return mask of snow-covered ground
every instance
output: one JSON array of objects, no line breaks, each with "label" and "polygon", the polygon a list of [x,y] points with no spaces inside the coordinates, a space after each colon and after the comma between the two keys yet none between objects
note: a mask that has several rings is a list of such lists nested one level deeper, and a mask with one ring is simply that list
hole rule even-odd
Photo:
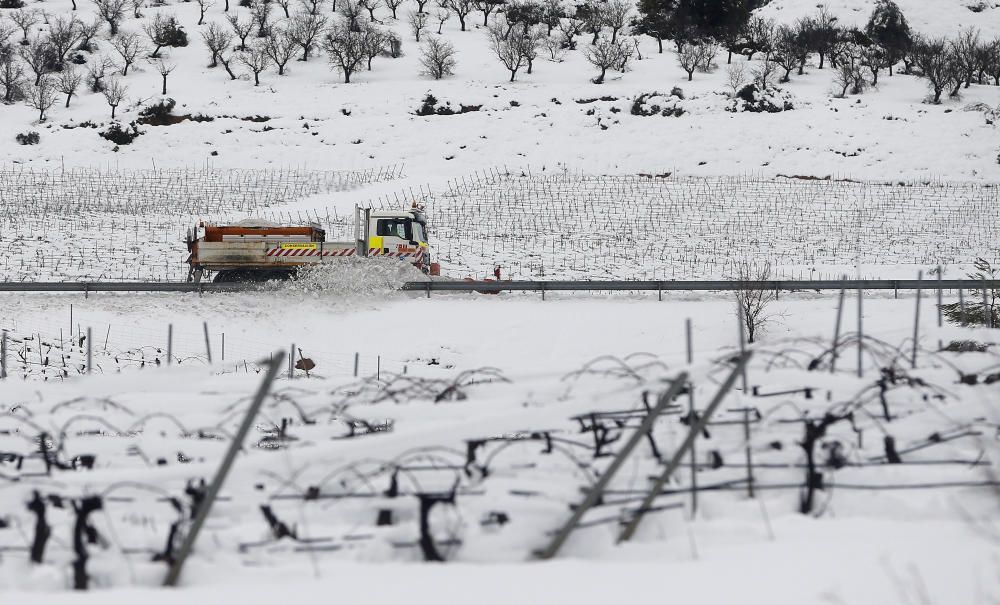
[{"label": "snow-covered ground", "polygon": [[[72,302],[75,322],[92,328],[100,352],[107,324],[112,355],[98,355],[101,375],[18,379],[16,362],[2,398],[10,411],[0,419],[0,450],[7,452],[0,492],[0,549],[30,545],[35,517],[22,506],[35,490],[68,498],[102,494],[104,507],[90,518],[101,538],[89,548],[88,570],[96,599],[171,601],[176,597],[147,589],[162,580],[165,564],[148,560],[166,546],[167,531],[180,514],[162,499],[172,494],[186,511],[185,484],[211,474],[261,375],[245,365],[293,342],[317,364],[310,376],[281,377],[248,439],[254,446],[241,456],[187,570],[183,598],[195,602],[227,596],[255,604],[282,598],[314,599],[329,592],[387,603],[405,592],[420,602],[461,599],[602,602],[611,594],[643,596],[669,590],[696,602],[903,603],[924,593],[931,602],[991,598],[998,594],[995,489],[980,484],[992,480],[995,385],[982,382],[1000,369],[995,353],[933,353],[939,340],[996,340],[987,330],[936,329],[936,309],[924,299],[918,370],[908,369],[914,299],[866,298],[864,377],[856,379],[855,305],[847,300],[837,374],[828,373],[836,298],[784,297],[750,367],[746,391],[739,382],[715,417],[719,424],[698,440],[699,484],[720,487],[700,493],[693,521],[686,464],[670,486],[679,492],[656,501],[668,509],[649,515],[634,543],[615,547],[616,524],[658,469],[649,446],[642,445],[612,485],[615,494],[584,519],[604,522],[578,531],[555,563],[524,564],[562,522],[609,457],[594,457],[594,436],[571,416],[641,410],[643,391],[661,392],[667,379],[689,369],[695,384],[694,405],[702,410],[729,370],[737,332],[730,301],[586,296],[444,295],[431,298],[388,291],[386,282],[352,295],[324,289],[218,296],[4,295],[5,317],[17,318],[16,335],[30,325],[47,341],[62,327]],[[73,513],[49,502],[47,517],[54,530],[42,566],[29,565],[24,550],[2,550],[0,581],[16,603],[62,603],[55,591],[70,585]],[[813,417],[854,409],[854,421],[836,423],[815,446],[824,483],[810,515],[800,515],[802,415]],[[454,490],[456,504],[439,504],[429,519],[431,535],[448,564],[419,566],[417,495]],[[45,471],[34,438],[44,430],[60,464],[95,454],[93,469]],[[762,416],[750,426],[756,496],[747,498],[741,406],[755,406]],[[653,433],[661,452],[672,452],[688,430],[678,414],[659,420]],[[205,365],[200,321],[210,324],[213,347],[226,334],[226,361]],[[110,363],[115,350],[146,345],[147,367]],[[258,506],[265,505],[298,536],[275,541]],[[161,365],[167,323],[174,323],[175,367]],[[694,364],[686,365],[684,321],[693,323]],[[885,436],[892,436],[904,464],[886,464]],[[488,439],[468,465],[467,442]],[[367,363],[354,379],[351,359],[357,351]],[[892,420],[886,421],[878,393],[883,383]],[[391,510],[392,525],[376,525],[378,510]],[[961,374],[978,376],[976,386],[958,384]],[[312,485],[321,498],[302,500]],[[537,433],[553,438],[552,454]],[[38,354],[34,341],[27,342],[27,357]],[[878,368],[894,368],[890,382]]]},{"label": "snow-covered ground", "polygon": [[[398,264],[345,265],[261,292],[197,295],[0,294],[0,328],[9,331],[7,381],[0,382],[0,603],[236,602],[313,601],[591,603],[659,598],[701,603],[974,603],[1000,599],[996,444],[998,371],[995,331],[938,327],[932,292],[922,305],[917,368],[911,368],[914,297],[876,294],[865,299],[863,377],[855,376],[858,350],[853,300],[844,309],[836,372],[830,372],[836,296],[783,295],[741,381],[697,442],[697,512],[690,497],[690,464],[683,464],[634,541],[616,547],[617,521],[630,516],[665,458],[682,442],[686,394],[640,446],[554,563],[530,562],[609,462],[643,412],[643,393],[662,393],[669,379],[689,370],[702,411],[730,369],[737,339],[733,302],[723,295],[410,295],[393,289],[414,276]],[[166,50],[176,114],[203,114],[215,120],[146,127],[135,143],[116,148],[83,123],[109,124],[104,96],[84,92],[41,124],[25,105],[0,106],[0,273],[4,279],[182,279],[185,231],[198,220],[231,220],[253,215],[287,221],[318,220],[339,236],[355,203],[398,208],[415,200],[428,204],[433,246],[451,277],[483,276],[499,261],[507,277],[638,278],[726,277],[735,260],[771,260],[781,277],[910,277],[943,264],[948,277],[959,277],[976,256],[996,261],[996,183],[1000,172],[996,127],[975,104],[1000,104],[1000,87],[974,85],[943,105],[922,104],[926,89],[911,75],[882,76],[876,91],[833,99],[830,70],[810,66],[784,86],[794,110],[771,115],[729,111],[724,64],[688,82],[669,43],[662,55],[650,39],[639,40],[643,58],[599,86],[580,51],[559,62],[540,60],[513,84],[488,47],[479,13],[461,33],[454,17],[442,34],[459,49],[455,77],[433,82],[420,71],[402,8],[399,23],[376,14],[404,38],[404,57],[375,59],[372,69],[342,83],[323,57],[292,63],[286,77],[268,71],[259,87],[207,67],[196,3],[144,8],[145,17],[175,13],[188,31],[190,46]],[[184,531],[200,479],[210,478],[261,376],[263,361],[285,349],[316,364],[281,373],[175,593],[156,589],[167,566],[151,556],[163,552],[173,523]],[[952,36],[960,27],[978,26],[988,38],[1000,32],[1000,7],[969,10],[974,1],[899,1],[914,30]],[[86,570],[94,592],[71,595],[74,507],[86,496],[100,496]],[[144,61],[125,77],[130,99],[117,111],[124,122],[161,95],[159,73]],[[802,514],[805,484],[804,419],[835,421],[814,445],[820,489]],[[28,564],[36,516],[26,508],[36,489],[45,504],[51,535],[41,565]],[[427,535],[447,564],[421,564],[420,497],[451,496],[427,515]],[[428,93],[451,105],[482,105],[478,112],[417,117],[414,112]],[[776,0],[760,10],[782,22],[813,13],[817,3]],[[863,24],[874,2],[845,0],[827,3],[845,24]],[[633,115],[638,95],[659,92],[647,105],[669,103],[685,113]],[[985,352],[939,352],[939,346],[964,339],[990,344]],[[39,130],[39,146],[17,146],[14,133]],[[693,364],[685,356],[685,319],[693,322]],[[69,0],[46,0],[50,16],[69,12]],[[747,442],[738,407],[755,407]],[[95,375],[84,375],[89,327]],[[223,22],[221,2],[208,9],[207,21]],[[744,460],[753,454],[753,499]],[[94,6],[80,1],[77,16],[90,18]]]}]

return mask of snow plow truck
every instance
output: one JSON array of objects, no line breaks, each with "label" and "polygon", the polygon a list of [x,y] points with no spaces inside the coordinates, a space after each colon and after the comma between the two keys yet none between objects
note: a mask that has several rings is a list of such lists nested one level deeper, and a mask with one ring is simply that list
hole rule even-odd
[{"label": "snow plow truck", "polygon": [[229,225],[199,223],[187,236],[189,272],[187,281],[200,283],[206,272],[214,272],[214,282],[262,281],[288,279],[301,267],[333,262],[352,257],[389,257],[411,263],[426,274],[439,275],[439,265],[431,262],[426,219],[422,209],[415,207],[401,211],[377,211],[355,208],[354,241],[326,242],[326,232],[317,224],[283,226],[266,221],[250,219]]}]

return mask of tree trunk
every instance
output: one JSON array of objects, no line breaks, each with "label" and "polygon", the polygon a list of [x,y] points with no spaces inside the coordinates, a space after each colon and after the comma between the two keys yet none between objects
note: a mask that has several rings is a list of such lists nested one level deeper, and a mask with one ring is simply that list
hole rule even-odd
[{"label": "tree trunk", "polygon": [[344,70],[345,79],[345,83],[350,83],[351,70]]},{"label": "tree trunk", "polygon": [[529,59],[527,63],[527,74],[532,74],[533,63],[533,59]]},{"label": "tree trunk", "polygon": [[373,56],[369,56],[368,59],[367,65],[368,71],[371,71],[372,69],[372,64]]},{"label": "tree trunk", "polygon": [[604,82],[606,73],[606,68],[602,67],[601,75],[598,78],[596,83],[600,84]]},{"label": "tree trunk", "polygon": [[[466,31],[466,29],[465,16],[461,15],[458,15],[460,22],[461,27],[461,31]],[[394,17],[395,19],[395,15],[394,13]]]},{"label": "tree trunk", "polygon": [[517,70],[516,69],[514,70],[510,70],[511,72],[510,82],[514,82]]},{"label": "tree trunk", "polygon": [[[255,83],[255,87],[258,86],[259,86],[259,76],[260,72],[256,71],[254,71]],[[165,91],[164,89],[164,94],[166,94]]]},{"label": "tree trunk", "polygon": [[70,102],[72,94],[67,94],[66,102],[65,107],[68,108],[70,107]]},{"label": "tree trunk", "polygon": [[819,52],[819,57],[820,59],[818,69],[823,69],[824,65],[825,54],[823,52]]},{"label": "tree trunk", "polygon": [[663,53],[663,41],[661,38],[657,38],[658,48],[659,55]]},{"label": "tree trunk", "polygon": [[732,50],[728,50],[727,65],[732,63],[732,59],[733,54]]},{"label": "tree trunk", "polygon": [[112,110],[111,117],[112,120],[115,119],[115,116],[117,105],[113,105],[111,106]]},{"label": "tree trunk", "polygon": [[873,86],[877,86],[878,82],[878,80],[879,70],[871,69],[873,77],[872,84]]},{"label": "tree trunk", "polygon": [[166,95],[167,93],[167,75],[163,74],[165,75],[162,75],[162,93],[160,94]]}]

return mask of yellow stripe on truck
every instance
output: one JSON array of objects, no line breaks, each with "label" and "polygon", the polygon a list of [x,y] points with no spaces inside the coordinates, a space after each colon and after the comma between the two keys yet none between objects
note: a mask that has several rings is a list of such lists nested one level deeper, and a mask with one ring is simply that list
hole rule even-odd
[{"label": "yellow stripe on truck", "polygon": [[383,236],[371,236],[369,239],[369,248],[376,248],[380,249],[383,248]]}]

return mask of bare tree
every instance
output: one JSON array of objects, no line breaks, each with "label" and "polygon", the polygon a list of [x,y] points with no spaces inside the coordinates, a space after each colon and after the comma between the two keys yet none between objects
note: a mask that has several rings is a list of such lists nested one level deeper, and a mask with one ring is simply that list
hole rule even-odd
[{"label": "bare tree", "polygon": [[476,7],[475,0],[446,0],[448,8],[455,13],[458,18],[460,23],[461,31],[466,31],[466,20],[468,16]]},{"label": "bare tree", "polygon": [[764,55],[763,59],[757,64],[751,67],[750,72],[753,83],[758,89],[763,90],[771,86],[776,76],[778,70],[778,66],[771,58],[770,53]]},{"label": "bare tree", "polygon": [[31,40],[28,45],[19,49],[19,53],[24,63],[28,65],[35,77],[33,86],[38,87],[43,77],[52,71],[51,56],[51,51],[49,46],[45,40]]},{"label": "bare tree", "polygon": [[256,43],[251,45],[238,55],[238,59],[246,68],[250,70],[254,78],[254,86],[259,86],[260,82],[259,79],[260,74],[270,66],[271,60],[264,43]]},{"label": "bare tree", "polygon": [[357,71],[367,57],[364,38],[361,32],[352,30],[348,21],[336,22],[324,36],[323,47],[328,54],[332,65],[343,73],[345,83],[349,83],[351,75]]},{"label": "bare tree", "polygon": [[597,42],[584,50],[584,55],[587,61],[596,68],[600,70],[600,74],[592,80],[595,84],[599,84],[603,83],[608,69],[612,69],[619,65],[624,51],[624,44],[618,41],[613,41],[605,36],[599,36]]},{"label": "bare tree", "polygon": [[218,66],[218,56],[228,50],[234,35],[215,22],[211,22],[206,30],[201,32],[202,38],[211,55],[211,62],[208,67],[212,68]]},{"label": "bare tree", "polygon": [[77,92],[83,80],[83,75],[75,68],[71,66],[64,69],[60,74],[56,84],[59,92],[66,95],[66,102],[65,107],[69,108],[71,99]]},{"label": "bare tree", "polygon": [[546,36],[542,41],[542,46],[549,54],[549,59],[554,62],[563,62],[567,50],[559,37],[553,36]]},{"label": "bare tree", "polygon": [[951,86],[960,84],[961,78],[955,66],[954,60],[949,51],[950,43],[944,38],[925,38],[919,37],[914,42],[914,48],[912,54],[912,61],[922,75],[927,81],[932,93],[932,103],[939,104],[942,93]]},{"label": "bare tree", "polygon": [[0,54],[0,84],[4,89],[3,103],[9,104],[21,98],[24,93],[24,67],[15,55],[11,53]]},{"label": "bare tree", "polygon": [[373,59],[386,50],[391,41],[391,32],[375,25],[370,22],[362,26],[362,32],[367,62],[367,69],[371,72]]},{"label": "bare tree", "polygon": [[80,39],[79,22],[74,18],[67,18],[63,16],[59,16],[51,21],[47,38],[48,43],[50,46],[57,62],[57,69],[61,69],[65,62],[66,55],[70,52]]},{"label": "bare tree", "polygon": [[161,95],[167,95],[167,77],[176,69],[177,64],[168,62],[161,58],[156,59],[150,59],[162,79],[162,88]]},{"label": "bare tree", "polygon": [[111,39],[112,46],[121,57],[123,61],[122,76],[127,76],[130,66],[134,64],[140,54],[145,53],[148,49],[137,33],[128,31],[121,31],[118,35]]},{"label": "bare tree", "polygon": [[257,25],[257,38],[266,38],[268,30],[271,12],[274,6],[270,0],[251,0],[250,7],[253,22]]},{"label": "bare tree", "polygon": [[6,24],[3,20],[0,20],[0,53],[7,54],[9,53],[8,42],[15,32],[17,28],[15,26]]},{"label": "bare tree", "polygon": [[735,97],[746,84],[746,72],[745,65],[742,61],[737,63],[728,65],[727,70],[727,84],[732,91],[732,97]]},{"label": "bare tree", "polygon": [[837,96],[841,98],[846,97],[848,91],[854,94],[861,94],[867,86],[867,81],[864,76],[862,61],[863,49],[856,43],[841,43],[836,47],[831,55],[831,63],[835,64],[834,81],[835,85],[841,90]]},{"label": "bare tree", "polygon": [[950,52],[957,78],[951,96],[957,96],[963,83],[965,88],[969,87],[979,64],[979,50],[981,46],[980,34],[978,29],[970,27],[960,31],[957,37],[950,42]]},{"label": "bare tree", "polygon": [[403,4],[405,0],[384,0],[387,7],[391,11],[392,19],[397,20],[397,11],[399,7]]},{"label": "bare tree", "polygon": [[108,23],[112,36],[117,35],[119,24],[124,17],[128,0],[93,0],[98,13],[103,20]]},{"label": "bare tree", "polygon": [[760,288],[755,282],[769,281],[773,279],[772,274],[772,267],[770,261],[754,261],[744,260],[736,263],[736,296],[738,307],[738,316],[749,343],[754,343],[774,316],[770,311],[770,304],[776,300],[776,292],[771,289]]},{"label": "bare tree", "polygon": [[87,76],[90,90],[96,93],[103,92],[105,86],[104,80],[108,75],[110,71],[117,69],[117,65],[111,59],[104,55],[100,55],[88,64],[88,72]]},{"label": "bare tree", "polygon": [[358,0],[358,5],[368,11],[369,15],[369,21],[376,22],[374,13],[381,5],[381,0]]},{"label": "bare tree", "polygon": [[286,19],[290,18],[290,0],[274,0],[277,5],[282,8],[284,15]]},{"label": "bare tree", "polygon": [[129,3],[132,8],[133,16],[135,19],[139,19],[143,17],[142,10],[145,6],[146,0],[130,0]]},{"label": "bare tree", "polygon": [[603,14],[603,23],[606,27],[610,28],[612,33],[611,42],[617,42],[619,32],[626,28],[631,20],[634,3],[627,0],[609,0],[604,7]]},{"label": "bare tree", "polygon": [[363,6],[356,0],[347,0],[342,3],[337,11],[348,23],[348,28],[356,32],[360,32],[360,21],[363,16]]},{"label": "bare tree", "polygon": [[489,15],[496,9],[503,4],[504,0],[473,0],[473,5],[475,9],[482,12],[484,17],[483,26],[486,27],[489,25]]},{"label": "bare tree", "polygon": [[316,16],[319,14],[319,10],[325,0],[301,0],[301,2],[308,12],[309,15]]},{"label": "bare tree", "polygon": [[92,41],[98,34],[103,24],[98,15],[91,22],[79,22],[79,28],[80,38],[77,50],[89,52],[94,49]]},{"label": "bare tree", "polygon": [[39,122],[44,122],[46,118],[46,113],[55,103],[57,99],[57,90],[54,80],[49,76],[45,76],[28,89],[25,101],[29,106],[35,109],[39,112]]},{"label": "bare tree", "polygon": [[417,12],[409,12],[408,20],[411,32],[414,37],[416,42],[420,42],[420,37],[423,30],[427,28],[429,17],[427,13]]},{"label": "bare tree", "polygon": [[[152,22],[143,25],[143,29],[146,33],[154,47],[150,56],[158,59],[160,50],[164,47],[183,46],[187,45],[186,37],[174,16],[167,16],[157,13]],[[177,40],[183,35],[182,44]]]},{"label": "bare tree", "polygon": [[[199,20],[196,24],[200,26],[204,24],[204,20],[207,10],[216,4],[210,0],[196,0],[199,7]],[[279,0],[280,2],[284,2],[286,7],[288,0]],[[287,7],[286,10],[287,13]]]},{"label": "bare tree", "polygon": [[226,18],[233,30],[235,35],[240,40],[240,44],[235,50],[244,50],[246,46],[246,40],[254,30],[254,20],[243,21],[238,14],[227,15]]},{"label": "bare tree", "polygon": [[443,26],[447,20],[449,20],[451,13],[447,8],[440,8],[435,12],[435,17],[438,22],[437,34],[441,36],[442,32]]},{"label": "bare tree", "polygon": [[711,69],[711,64],[719,49],[718,45],[712,41],[698,40],[683,45],[677,54],[678,62],[680,66],[688,75],[688,81],[692,81],[694,71],[698,70],[707,71]]},{"label": "bare tree", "polygon": [[325,29],[327,24],[327,17],[316,14],[297,13],[293,17],[288,26],[288,31],[290,36],[303,51],[302,57],[301,61],[307,61],[310,52],[316,44],[317,39],[321,36]]},{"label": "bare tree", "polygon": [[528,55],[532,53],[529,45],[537,41],[526,35],[529,28],[524,24],[519,24],[512,30],[502,23],[495,22],[488,27],[488,34],[492,50],[511,74],[510,81],[514,81],[518,70],[528,63]]},{"label": "bare tree", "polygon": [[238,57],[238,53],[231,55],[227,56],[224,52],[220,52],[218,56],[218,60],[232,80],[238,79],[238,77],[232,68],[232,61],[236,55]]},{"label": "bare tree", "polygon": [[279,76],[284,75],[286,65],[294,57],[298,50],[298,46],[296,42],[290,35],[286,29],[273,27],[270,32],[265,42],[264,47],[268,55],[277,67]]},{"label": "bare tree", "polygon": [[447,41],[435,36],[429,36],[421,47],[420,61],[424,68],[426,73],[438,81],[446,76],[453,75],[456,64],[455,56],[456,52],[452,44]]},{"label": "bare tree", "polygon": [[559,33],[559,37],[566,50],[575,50],[577,47],[576,37],[582,34],[581,24],[576,19],[563,19],[557,26]]},{"label": "bare tree", "polygon": [[105,86],[102,92],[108,104],[111,108],[111,119],[115,119],[115,114],[117,108],[125,98],[127,93],[128,87],[117,78],[111,78]]},{"label": "bare tree", "polygon": [[29,44],[29,36],[31,28],[39,23],[39,15],[37,11],[33,10],[27,10],[22,8],[9,13],[10,18],[18,28],[20,28],[23,34],[20,44],[25,46]]}]

